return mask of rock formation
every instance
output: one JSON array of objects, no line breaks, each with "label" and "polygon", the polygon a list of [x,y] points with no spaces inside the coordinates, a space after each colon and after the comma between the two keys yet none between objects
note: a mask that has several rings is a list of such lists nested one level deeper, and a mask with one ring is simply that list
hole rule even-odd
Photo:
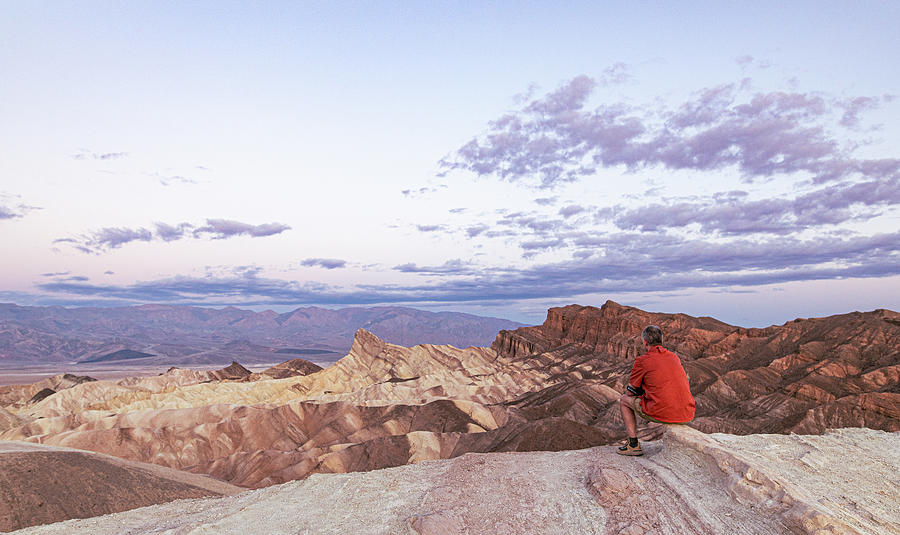
[{"label": "rock formation", "polygon": [[249,380],[280,379],[291,377],[307,375],[321,370],[321,367],[309,361],[299,358],[297,358],[278,364],[258,373],[254,373],[249,376]]},{"label": "rock formation", "polygon": [[[601,308],[572,306],[550,310],[544,325],[500,332],[491,348],[421,345],[409,348],[387,343],[368,331],[358,330],[349,354],[333,365],[306,375],[280,377],[281,372],[249,374],[234,367],[228,375],[212,376],[188,370],[172,370],[163,376],[111,382],[97,381],[75,385],[27,406],[7,406],[0,438],[74,447],[211,475],[245,487],[258,487],[304,478],[311,474],[370,470],[479,452],[566,450],[609,444],[625,435],[617,402],[638,347],[637,338],[645,324],[658,324],[666,334],[665,345],[683,357],[699,410],[692,426],[705,432],[754,433],[823,433],[827,428],[858,427],[900,431],[900,394],[898,386],[900,315],[886,310],[796,321],[763,329],[743,329],[708,318],[651,313],[609,302]],[[649,425],[639,428],[644,440],[659,437],[663,426]],[[298,364],[285,364],[281,369],[296,369]]]},{"label": "rock formation", "polygon": [[33,399],[42,391],[49,390],[53,393],[87,382],[96,381],[92,378],[87,376],[78,376],[70,374],[61,374],[27,385],[16,385],[0,386],[0,406],[5,406],[20,407],[32,402],[41,401]]},{"label": "rock formation", "polygon": [[[753,433],[778,432],[821,433],[827,428],[858,426],[895,431],[900,428],[900,314],[886,310],[801,320],[762,329],[747,329],[731,326],[709,318],[695,318],[681,314],[654,314],[608,302],[600,309],[574,305],[549,311],[547,321],[541,326],[522,328],[515,331],[501,331],[492,347],[504,356],[511,358],[535,352],[553,353],[561,348],[591,358],[592,370],[585,369],[585,378],[598,377],[596,368],[627,370],[638,351],[639,333],[646,324],[658,324],[666,334],[665,345],[683,358],[699,408],[693,426],[708,432]],[[605,384],[620,392],[624,386],[623,375],[599,373]]]}]

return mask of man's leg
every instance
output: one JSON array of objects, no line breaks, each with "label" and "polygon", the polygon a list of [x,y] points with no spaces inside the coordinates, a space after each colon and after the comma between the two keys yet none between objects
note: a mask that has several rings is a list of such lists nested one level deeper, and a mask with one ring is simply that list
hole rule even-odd
[{"label": "man's leg", "polygon": [[620,407],[625,424],[626,430],[629,438],[637,438],[636,422],[636,418],[632,405],[636,398],[627,394],[623,394],[620,398]]},{"label": "man's leg", "polygon": [[636,420],[636,416],[633,408],[633,404],[636,400],[636,398],[627,394],[620,396],[620,406],[628,437],[628,442],[623,446],[616,449],[617,453],[624,455],[642,455],[642,449],[639,444],[637,439]]}]

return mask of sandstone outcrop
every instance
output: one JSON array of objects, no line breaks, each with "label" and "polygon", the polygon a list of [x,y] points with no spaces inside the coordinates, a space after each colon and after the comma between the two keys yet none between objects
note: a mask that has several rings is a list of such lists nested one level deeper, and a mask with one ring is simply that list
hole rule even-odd
[{"label": "sandstone outcrop", "polygon": [[182,499],[235,494],[243,489],[210,478],[148,464],[132,462],[97,453],[17,442],[0,441],[0,531],[5,532],[34,525],[50,523],[73,518],[87,518]]}]

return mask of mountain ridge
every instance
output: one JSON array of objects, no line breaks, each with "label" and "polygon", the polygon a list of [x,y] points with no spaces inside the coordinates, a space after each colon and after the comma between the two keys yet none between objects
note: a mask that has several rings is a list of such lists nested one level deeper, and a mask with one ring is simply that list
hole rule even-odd
[{"label": "mountain ridge", "polygon": [[[61,307],[24,307],[3,303],[0,307],[0,365],[84,362],[121,351],[148,353],[159,357],[143,359],[141,363],[166,365],[223,364],[235,359],[247,363],[270,363],[278,360],[274,352],[285,347],[341,353],[349,349],[356,329],[364,327],[395,343],[409,345],[421,343],[450,344],[459,346],[488,345],[500,329],[518,327],[522,324],[503,319],[452,312],[431,312],[403,307],[353,307],[334,310],[317,307],[303,307],[281,314],[270,311],[256,312],[230,307],[219,309],[186,306],[153,304],[128,307],[66,309]],[[236,347],[234,342],[246,342],[250,347]]]}]

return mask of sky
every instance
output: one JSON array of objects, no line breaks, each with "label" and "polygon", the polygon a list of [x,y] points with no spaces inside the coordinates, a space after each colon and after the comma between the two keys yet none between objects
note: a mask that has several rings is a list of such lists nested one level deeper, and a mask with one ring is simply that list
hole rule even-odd
[{"label": "sky", "polygon": [[0,0],[0,301],[22,305],[105,306],[163,303],[285,311],[301,306],[400,305],[542,322],[549,307],[574,303],[601,306],[607,299],[653,311],[709,316],[737,325],[758,326],[874,308],[900,309],[900,68],[900,4],[893,2],[224,2],[40,2]]}]

